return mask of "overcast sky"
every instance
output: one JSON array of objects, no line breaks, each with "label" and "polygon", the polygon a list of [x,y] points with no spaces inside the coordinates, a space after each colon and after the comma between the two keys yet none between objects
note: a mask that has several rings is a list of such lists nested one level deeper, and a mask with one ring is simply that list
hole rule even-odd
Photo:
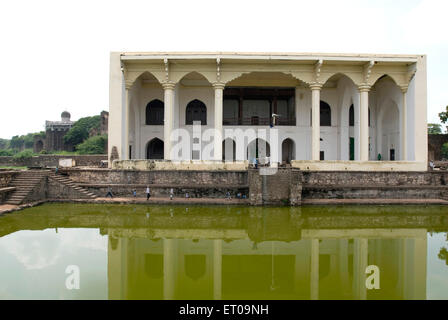
[{"label": "overcast sky", "polygon": [[73,1],[50,1],[2,0],[0,4],[0,59],[2,66],[0,73],[0,138],[9,138],[14,135],[44,130],[44,120],[59,120],[61,111],[68,110],[72,115],[72,121],[108,110],[109,51],[275,51],[351,53],[404,53],[428,55],[428,122],[438,122],[437,113],[443,110],[448,103],[448,43],[447,24],[448,0],[376,0],[302,1],[226,0],[140,1],[136,0],[114,1],[77,0]]}]

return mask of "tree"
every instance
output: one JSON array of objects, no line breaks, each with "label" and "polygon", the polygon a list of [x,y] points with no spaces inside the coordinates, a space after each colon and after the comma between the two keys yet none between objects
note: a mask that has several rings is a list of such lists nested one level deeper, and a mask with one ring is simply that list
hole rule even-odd
[{"label": "tree", "polygon": [[445,143],[442,145],[441,154],[443,158],[448,159],[448,142],[446,143]]},{"label": "tree", "polygon": [[88,139],[89,135],[89,131],[93,128],[100,128],[101,117],[98,115],[91,117],[86,117],[82,118],[75,122],[73,126],[67,133],[64,137],[64,142],[71,145],[76,146],[81,143]]},{"label": "tree", "polygon": [[101,135],[99,136],[93,136],[77,146],[77,150],[79,154],[104,154],[105,148],[107,144],[107,135]]},{"label": "tree", "polygon": [[440,124],[428,123],[428,134],[441,134],[442,132],[441,126]]},{"label": "tree", "polygon": [[24,145],[24,141],[23,136],[21,136],[15,135],[17,136],[13,136],[10,142],[10,148],[14,149],[19,150],[23,149]]},{"label": "tree", "polygon": [[0,149],[8,149],[9,147],[9,143],[10,141],[6,139],[1,139],[0,137]]},{"label": "tree", "polygon": [[446,110],[444,112],[440,112],[438,115],[442,123],[447,123],[448,119],[448,106],[446,106]]}]

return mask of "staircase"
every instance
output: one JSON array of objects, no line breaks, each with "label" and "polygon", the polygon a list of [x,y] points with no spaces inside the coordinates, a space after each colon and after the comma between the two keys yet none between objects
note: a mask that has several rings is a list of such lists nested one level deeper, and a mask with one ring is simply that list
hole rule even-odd
[{"label": "staircase", "polygon": [[84,188],[79,186],[68,177],[55,174],[56,173],[50,173],[49,176],[50,179],[53,179],[62,184],[77,191],[82,197],[83,198],[90,199],[94,199],[98,197],[97,195],[91,192]]},{"label": "staircase", "polygon": [[14,177],[8,187],[14,187],[17,189],[11,193],[5,203],[12,205],[21,205],[24,201],[36,187],[49,173],[49,171],[43,170],[30,170],[26,171],[22,171]]}]

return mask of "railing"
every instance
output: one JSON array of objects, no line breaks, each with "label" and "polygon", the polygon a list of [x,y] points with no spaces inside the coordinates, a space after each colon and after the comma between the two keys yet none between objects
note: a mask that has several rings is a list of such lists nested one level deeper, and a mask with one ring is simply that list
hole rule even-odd
[{"label": "railing", "polygon": [[[231,125],[235,126],[240,125],[250,125],[254,126],[259,125],[270,125],[271,121],[271,118],[267,117],[259,117],[253,116],[255,117],[246,117],[241,119],[237,118],[224,118],[223,121],[223,125]],[[296,124],[296,120],[295,118],[289,119],[285,119],[277,118],[276,121],[276,125],[281,126],[295,126]]]}]

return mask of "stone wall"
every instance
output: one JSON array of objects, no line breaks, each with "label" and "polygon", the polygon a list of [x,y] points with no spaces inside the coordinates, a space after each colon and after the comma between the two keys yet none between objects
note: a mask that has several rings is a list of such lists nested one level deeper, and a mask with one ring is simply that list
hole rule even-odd
[{"label": "stone wall", "polygon": [[137,192],[137,196],[141,197],[145,196],[146,185],[150,187],[152,196],[168,196],[170,189],[173,188],[174,196],[184,196],[188,191],[189,197],[198,198],[204,197],[211,198],[224,198],[229,191],[233,198],[239,193],[246,196],[248,193],[248,184],[247,171],[168,171],[170,170],[156,171],[124,170],[94,169],[68,169],[61,171],[66,174],[76,183],[80,186],[100,196],[105,196],[109,185],[112,189],[114,196],[121,196],[130,197],[134,188]]},{"label": "stone wall", "polygon": [[28,159],[24,159],[23,161],[10,157],[0,156],[0,166],[16,166],[39,167],[56,167],[59,163],[59,159],[74,159],[76,163],[76,166],[81,166],[100,167],[102,160],[107,160],[107,155],[38,155],[40,156],[35,156]]},{"label": "stone wall", "polygon": [[442,160],[441,149],[443,144],[448,142],[448,134],[429,134],[428,137],[428,160],[438,161]]},{"label": "stone wall", "polygon": [[8,187],[8,186],[12,179],[17,173],[17,171],[0,171],[0,188],[4,187]]},{"label": "stone wall", "polygon": [[331,172],[303,171],[303,185],[319,186],[334,185],[340,186],[347,185],[393,186],[410,185],[442,186],[448,184],[448,171],[416,172]]},{"label": "stone wall", "polygon": [[105,185],[112,184],[126,184],[141,185],[152,184],[170,186],[192,186],[196,185],[209,186],[239,186],[248,184],[247,175],[247,171],[149,171],[127,170],[91,169],[68,169],[63,172],[66,172],[73,181],[85,184],[101,184]]},{"label": "stone wall", "polygon": [[253,205],[284,205],[288,204],[295,205],[300,205],[301,201],[301,190],[302,178],[299,170],[288,168],[260,168],[260,170],[250,169],[249,172],[249,187],[250,203]]}]

